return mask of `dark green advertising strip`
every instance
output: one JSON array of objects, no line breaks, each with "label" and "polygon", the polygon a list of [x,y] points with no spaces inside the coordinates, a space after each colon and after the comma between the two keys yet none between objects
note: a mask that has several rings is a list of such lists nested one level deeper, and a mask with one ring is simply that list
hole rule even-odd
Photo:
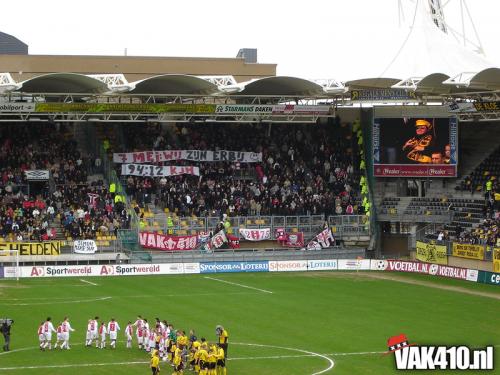
[{"label": "dark green advertising strip", "polygon": [[71,112],[100,113],[116,112],[129,113],[165,113],[169,112],[180,113],[214,113],[216,106],[212,104],[165,104],[147,103],[143,104],[113,103],[36,103],[35,112],[46,113]]},{"label": "dark green advertising strip", "polygon": [[479,271],[478,280],[478,282],[488,284],[500,286],[500,273],[496,273],[485,271]]}]

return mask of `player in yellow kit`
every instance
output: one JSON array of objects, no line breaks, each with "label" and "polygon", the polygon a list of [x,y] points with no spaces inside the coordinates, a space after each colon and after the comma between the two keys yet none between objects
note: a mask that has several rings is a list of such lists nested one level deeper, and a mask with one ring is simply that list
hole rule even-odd
[{"label": "player in yellow kit", "polygon": [[201,338],[201,344],[199,349],[198,350],[198,365],[200,369],[199,375],[208,375],[208,359],[207,344],[205,340],[205,338]]},{"label": "player in yellow kit", "polygon": [[217,359],[217,374],[220,375],[226,375],[225,359],[225,355],[224,350],[218,343],[216,355]]},{"label": "player in yellow kit", "polygon": [[197,364],[197,357],[198,359],[197,353],[199,348],[201,344],[197,339],[196,336],[192,336],[192,342],[191,340],[189,359],[190,369],[195,371],[199,373],[199,368],[196,371]]},{"label": "player in yellow kit", "polygon": [[225,358],[228,358],[228,335],[229,337],[227,330],[225,330],[223,326],[217,324],[216,329],[216,333],[218,337],[218,343],[223,349],[225,354]]},{"label": "player in yellow kit", "polygon": [[173,366],[174,364],[174,375],[178,375],[183,374],[184,364],[182,360],[182,351],[178,346],[175,350],[174,355]]},{"label": "player in yellow kit", "polygon": [[159,373],[160,369],[159,365],[160,361],[157,350],[154,350],[152,355],[151,358],[150,365],[152,372],[153,375],[157,375]]},{"label": "player in yellow kit", "polygon": [[208,353],[208,375],[216,375],[216,365],[217,359],[216,355],[215,346],[210,346],[210,349]]}]

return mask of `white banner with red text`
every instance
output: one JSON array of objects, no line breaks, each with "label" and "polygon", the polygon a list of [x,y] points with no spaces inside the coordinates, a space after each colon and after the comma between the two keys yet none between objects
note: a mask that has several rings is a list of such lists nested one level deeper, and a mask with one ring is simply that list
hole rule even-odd
[{"label": "white banner with red text", "polygon": [[333,235],[332,231],[330,227],[328,227],[323,230],[314,237],[307,245],[307,250],[320,250],[326,248],[328,248],[335,245],[335,239]]},{"label": "white banner with red text", "polygon": [[183,160],[205,162],[220,162],[225,161],[227,162],[254,163],[262,161],[262,153],[221,150],[213,151],[195,150],[166,150],[162,151],[148,151],[121,153],[113,153],[113,163],[156,163],[179,160]]},{"label": "white banner with red text", "polygon": [[[229,241],[223,229],[210,238],[203,246],[203,249],[208,251],[210,250],[214,250],[224,248],[229,245]],[[238,248],[239,246],[239,241],[238,243]]]},{"label": "white banner with red text", "polygon": [[[60,266],[25,266],[19,267],[19,277],[28,278],[57,277],[79,277],[102,276],[122,276],[145,275],[188,274],[195,274],[200,272],[199,267],[199,263],[166,263],[162,264],[135,264],[105,265]],[[16,267],[6,267],[14,269]]]},{"label": "white banner with red text", "polygon": [[269,271],[272,272],[278,272],[299,271],[307,271],[308,267],[308,261],[306,260],[298,260],[294,261],[269,261]]},{"label": "white banner with red text", "polygon": [[139,242],[141,246],[145,248],[169,251],[190,250],[196,249],[199,243],[198,235],[188,236],[179,236],[165,235],[152,232],[139,232]]},{"label": "white banner with red text", "polygon": [[150,177],[165,177],[183,175],[185,174],[199,176],[200,174],[199,167],[191,166],[159,166],[139,164],[122,164],[121,173],[123,175],[139,176]]},{"label": "white banner with red text", "polygon": [[246,240],[251,241],[257,241],[270,240],[271,238],[271,229],[269,228],[251,229],[240,228],[239,231],[240,235]]}]

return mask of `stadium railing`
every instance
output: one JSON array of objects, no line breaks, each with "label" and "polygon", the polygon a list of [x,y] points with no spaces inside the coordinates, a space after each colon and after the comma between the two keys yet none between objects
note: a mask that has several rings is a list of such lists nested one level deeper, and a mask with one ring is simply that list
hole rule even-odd
[{"label": "stadium railing", "polygon": [[[317,234],[326,221],[324,215],[312,215],[310,216],[244,216],[228,217],[231,227],[227,233],[239,237],[239,228],[253,229],[270,228],[273,235],[277,228],[283,228],[288,232],[303,232],[306,237]],[[155,232],[161,231],[165,234],[180,235],[193,234],[193,232],[211,232],[220,222],[220,217],[181,217],[173,216],[172,221],[173,225],[168,226],[166,217],[162,218],[155,217],[143,218],[145,225],[143,230]],[[367,217],[363,215],[343,215],[339,216],[330,216],[327,220],[334,233],[339,236],[356,235],[369,235],[370,223]]]}]

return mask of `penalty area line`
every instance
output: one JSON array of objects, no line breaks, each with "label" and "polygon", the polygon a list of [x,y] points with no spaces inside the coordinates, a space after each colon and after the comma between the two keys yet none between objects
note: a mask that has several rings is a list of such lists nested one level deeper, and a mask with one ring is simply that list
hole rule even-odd
[{"label": "penalty area line", "polygon": [[266,293],[273,294],[273,292],[271,291],[266,290],[242,284],[232,282],[215,278],[206,276],[204,278],[224,283],[241,287],[249,289],[255,290]]},{"label": "penalty area line", "polygon": [[94,286],[98,286],[98,284],[82,279],[79,279],[81,282],[89,284]]}]

